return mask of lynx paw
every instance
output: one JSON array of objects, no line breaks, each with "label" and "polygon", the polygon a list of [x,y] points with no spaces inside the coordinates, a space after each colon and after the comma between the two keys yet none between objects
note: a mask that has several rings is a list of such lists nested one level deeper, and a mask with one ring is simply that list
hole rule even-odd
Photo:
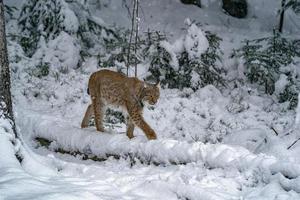
[{"label": "lynx paw", "polygon": [[104,132],[104,128],[102,127],[98,128],[97,126],[96,130],[100,132]]},{"label": "lynx paw", "polygon": [[151,133],[147,133],[147,135],[146,135],[148,139],[149,140],[153,140],[157,139],[156,133],[153,131],[149,132]]},{"label": "lynx paw", "polygon": [[81,128],[87,128],[88,126],[84,124],[81,124]]}]

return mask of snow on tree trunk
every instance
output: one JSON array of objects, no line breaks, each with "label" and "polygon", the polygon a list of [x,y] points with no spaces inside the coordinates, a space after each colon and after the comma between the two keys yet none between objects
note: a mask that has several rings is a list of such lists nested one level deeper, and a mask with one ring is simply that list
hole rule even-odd
[{"label": "snow on tree trunk", "polygon": [[0,0],[0,117],[2,113],[6,119],[7,118],[8,118],[13,121],[12,103],[10,89],[10,74],[8,57],[6,39],[5,28],[4,7],[3,0]]},{"label": "snow on tree trunk", "polygon": [[0,133],[1,139],[0,137],[1,144],[0,151],[5,154],[4,158],[1,153],[0,155],[1,159],[6,159],[11,155],[16,156],[8,162],[4,163],[9,165],[13,163],[22,162],[23,156],[20,154],[18,146],[20,143],[19,141],[15,141],[18,139],[17,133],[15,128],[15,124],[12,107],[12,102],[10,88],[11,84],[10,83],[10,74],[8,56],[6,39],[5,28],[5,17],[3,0],[0,0],[0,129]]}]

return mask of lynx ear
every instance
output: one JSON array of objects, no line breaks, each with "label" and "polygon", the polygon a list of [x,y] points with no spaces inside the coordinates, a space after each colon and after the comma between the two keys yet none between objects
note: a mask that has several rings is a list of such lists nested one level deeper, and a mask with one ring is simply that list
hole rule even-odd
[{"label": "lynx ear", "polygon": [[148,84],[146,79],[144,77],[143,80],[143,86],[144,88],[148,87]]},{"label": "lynx ear", "polygon": [[160,79],[155,85],[155,86],[160,88]]}]

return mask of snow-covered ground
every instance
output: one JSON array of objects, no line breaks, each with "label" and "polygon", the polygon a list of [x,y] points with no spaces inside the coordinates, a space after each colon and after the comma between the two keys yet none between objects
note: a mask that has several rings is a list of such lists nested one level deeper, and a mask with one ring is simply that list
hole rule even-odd
[{"label": "snow-covered ground", "polygon": [[[35,60],[21,58],[19,62],[11,63],[16,120],[21,142],[13,138],[8,122],[0,118],[0,200],[86,199],[186,199],[221,200],[225,199],[248,200],[253,199],[271,200],[300,199],[300,142],[288,150],[287,147],[298,138],[299,120],[294,111],[287,111],[270,97],[260,95],[255,88],[244,87],[221,91],[211,85],[202,88],[195,92],[188,90],[162,89],[160,101],[153,109],[146,106],[144,114],[145,118],[157,133],[158,140],[148,141],[140,130],[135,130],[136,137],[130,141],[126,136],[124,123],[113,126],[106,124],[106,133],[96,132],[95,128],[80,129],[80,124],[86,108],[90,101],[89,97],[86,93],[87,82],[91,72],[98,68],[94,59],[86,60],[81,69],[70,69],[68,73],[51,73],[48,77],[39,78],[32,76],[28,70]],[[273,27],[272,21],[276,16],[275,5],[271,0],[251,2],[250,13],[248,18],[244,20],[233,19],[220,12],[218,0],[203,0],[204,8],[182,6],[177,10],[179,1],[164,1],[154,0],[142,2],[143,16],[141,23],[146,31],[148,27],[168,32],[171,37],[178,38],[185,18],[201,19],[208,29],[216,31],[223,39],[221,46],[226,59],[222,63],[232,72],[229,76],[239,72],[234,70],[238,61],[229,58],[230,50],[244,38],[263,35]],[[109,24],[121,18],[120,25],[128,23],[127,19],[119,17],[128,14],[121,2],[107,1],[108,6],[103,8],[103,12],[94,10],[95,14]],[[56,151],[62,148],[66,151],[83,153],[98,156],[102,161],[85,160],[80,154],[74,156]],[[22,55],[20,46],[10,41],[9,50],[11,59],[15,61],[15,55]],[[48,148],[37,144],[36,137],[43,137],[52,141]],[[24,156],[21,166],[14,155],[17,150]],[[288,30],[294,32],[297,27],[287,25]],[[110,17],[111,12],[118,13],[116,17]],[[117,159],[109,155],[121,155]],[[13,146],[10,141],[14,141],[17,145]]]},{"label": "snow-covered ground", "polygon": [[[297,154],[299,147],[291,151],[283,150],[290,141],[280,139],[268,126],[273,123],[274,127],[281,131],[291,118],[281,116],[273,112],[264,112],[257,102],[266,100],[253,95],[239,105],[247,108],[243,111],[235,112],[239,107],[212,86],[208,86],[194,93],[187,91],[181,92],[174,90],[163,90],[161,99],[155,110],[146,110],[145,117],[157,132],[159,138],[155,141],[147,141],[143,134],[138,130],[136,138],[130,140],[124,135],[124,126],[117,130],[107,127],[108,133],[97,133],[94,127],[83,130],[79,128],[81,118],[87,103],[78,101],[70,102],[64,100],[55,104],[41,100],[25,101],[26,97],[19,96],[16,104],[17,116],[17,123],[20,129],[23,144],[20,150],[24,157],[21,167],[14,157],[14,152],[9,152],[5,149],[13,149],[5,135],[1,141],[1,165],[0,193],[3,199],[214,199],[299,199],[300,188],[298,182],[300,173],[299,169],[300,163]],[[98,156],[104,158],[108,155],[122,155],[120,159],[109,157],[104,161],[83,160],[80,155],[74,156],[54,152],[60,147],[70,151],[77,151]],[[44,137],[53,141],[48,149],[41,147],[34,141],[34,137]],[[215,143],[218,139],[224,138],[222,143]],[[74,80],[74,85],[79,84],[78,80]],[[209,141],[207,144],[200,141]],[[72,94],[76,96],[73,90]]]}]

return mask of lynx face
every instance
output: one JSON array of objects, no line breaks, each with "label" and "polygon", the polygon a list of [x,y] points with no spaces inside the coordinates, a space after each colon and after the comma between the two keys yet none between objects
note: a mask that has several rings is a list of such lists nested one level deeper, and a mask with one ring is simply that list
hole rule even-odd
[{"label": "lynx face", "polygon": [[160,92],[159,89],[158,84],[152,85],[154,84],[147,84],[144,90],[145,90],[145,95],[143,99],[143,100],[147,102],[151,105],[152,105],[156,104],[160,96]]}]

